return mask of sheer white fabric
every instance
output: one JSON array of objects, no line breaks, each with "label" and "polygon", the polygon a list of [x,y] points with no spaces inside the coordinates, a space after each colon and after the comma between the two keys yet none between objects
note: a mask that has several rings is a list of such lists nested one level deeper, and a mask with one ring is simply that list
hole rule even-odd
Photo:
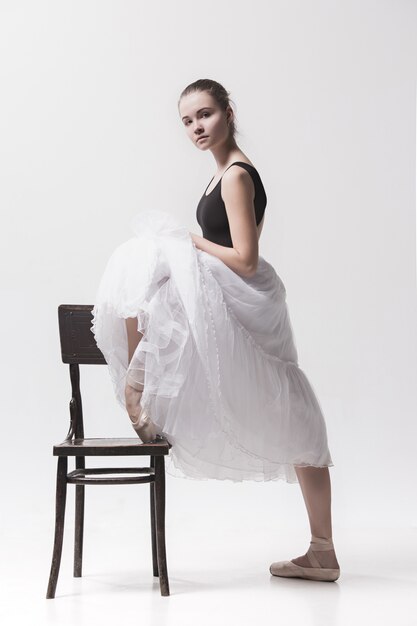
[{"label": "sheer white fabric", "polygon": [[[260,255],[257,273],[251,278],[240,276],[216,257],[196,248],[187,229],[164,211],[142,210],[131,220],[134,236],[117,247],[109,259],[100,283],[93,312],[93,330],[97,344],[106,359],[117,400],[125,408],[124,390],[127,376],[145,385],[141,403],[162,435],[172,444],[166,467],[168,473],[181,478],[265,481],[283,479],[291,483],[299,482],[293,465],[333,466],[328,447],[325,421],[315,393],[304,372],[300,369],[286,302],[286,291],[283,283],[271,264]],[[126,317],[137,317],[139,331],[144,334],[128,366],[128,348],[125,321]]]}]

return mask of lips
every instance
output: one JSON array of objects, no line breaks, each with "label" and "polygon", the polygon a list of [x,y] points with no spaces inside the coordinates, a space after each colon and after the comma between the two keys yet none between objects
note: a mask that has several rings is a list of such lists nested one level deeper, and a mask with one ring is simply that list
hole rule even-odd
[{"label": "lips", "polygon": [[198,138],[197,141],[198,143],[201,139],[208,138],[208,136],[207,136],[202,136]]}]

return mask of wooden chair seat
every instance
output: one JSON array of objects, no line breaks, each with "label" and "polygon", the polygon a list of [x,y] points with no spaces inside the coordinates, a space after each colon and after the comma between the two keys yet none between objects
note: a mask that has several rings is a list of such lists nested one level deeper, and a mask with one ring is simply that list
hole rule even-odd
[{"label": "wooden chair seat", "polygon": [[70,440],[66,440],[59,444],[53,445],[53,456],[106,456],[151,455],[167,455],[172,446],[166,439],[150,443],[142,443],[138,436],[130,438],[75,438]]}]

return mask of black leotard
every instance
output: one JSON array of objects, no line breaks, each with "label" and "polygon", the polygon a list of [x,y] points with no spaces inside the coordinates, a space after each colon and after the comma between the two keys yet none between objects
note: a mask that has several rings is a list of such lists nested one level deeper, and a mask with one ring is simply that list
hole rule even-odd
[{"label": "black leotard", "polygon": [[[210,193],[206,196],[206,191],[214,177],[213,177],[207,186],[199,202],[196,212],[196,218],[203,232],[203,237],[218,244],[229,247],[233,247],[225,205],[221,196],[221,178]],[[256,220],[258,226],[263,217],[267,201],[266,193],[260,177],[255,167],[247,163],[238,161],[231,164],[226,170],[233,165],[239,165],[248,171],[251,176],[254,183],[255,191],[254,204]]]}]

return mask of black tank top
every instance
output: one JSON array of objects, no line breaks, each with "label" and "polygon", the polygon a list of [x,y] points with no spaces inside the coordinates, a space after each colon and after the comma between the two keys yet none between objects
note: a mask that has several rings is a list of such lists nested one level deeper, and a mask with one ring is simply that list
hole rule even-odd
[{"label": "black tank top", "polygon": [[[220,245],[229,247],[233,247],[225,205],[221,196],[221,177],[216,185],[207,196],[206,191],[214,178],[214,176],[207,186],[199,202],[196,212],[196,218],[203,232],[203,237]],[[263,217],[267,201],[266,193],[259,175],[255,167],[247,163],[238,161],[231,164],[225,171],[233,165],[239,165],[246,169],[251,176],[254,183],[255,190],[254,205],[255,211],[256,223],[258,226]]]}]

